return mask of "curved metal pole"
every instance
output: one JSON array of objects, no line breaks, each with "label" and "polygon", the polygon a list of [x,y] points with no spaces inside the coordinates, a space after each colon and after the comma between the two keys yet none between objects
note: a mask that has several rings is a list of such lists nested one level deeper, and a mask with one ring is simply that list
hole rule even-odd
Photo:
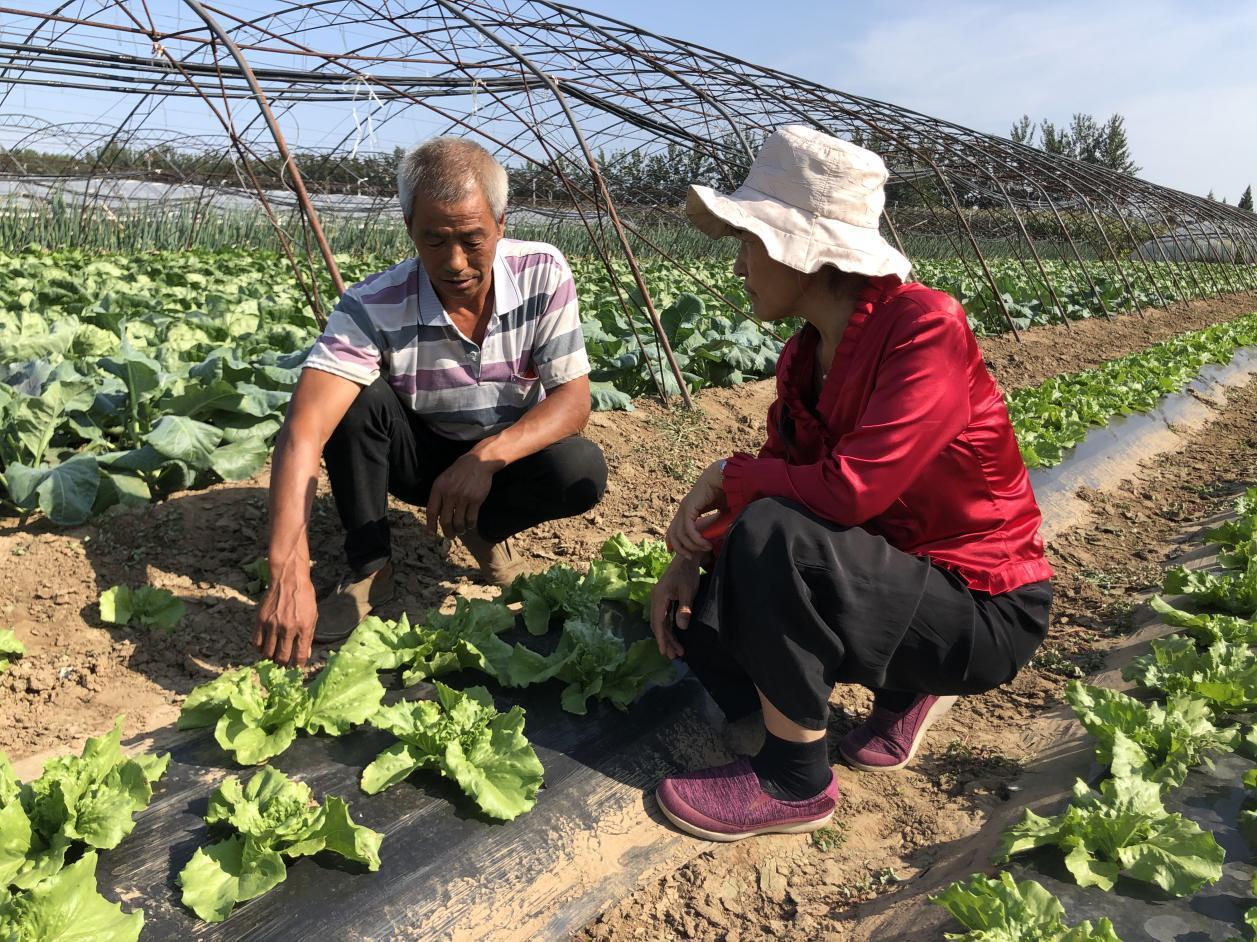
[{"label": "curved metal pole", "polygon": [[[265,193],[250,166],[248,158],[252,151],[233,130],[229,122],[206,97],[196,82],[187,72],[184,63],[163,47],[163,53],[172,66],[179,72],[189,87],[189,94],[200,98],[223,126],[233,146],[241,156],[245,171],[250,178],[260,204],[274,227],[277,238],[292,267],[296,281],[305,296],[317,323],[322,325],[325,321],[316,284],[308,288],[294,257],[286,235],[276,220]],[[155,43],[159,41],[159,35],[143,26],[119,0],[114,0],[114,4],[135,24],[131,28],[109,24],[96,24],[112,29],[139,33]],[[147,99],[143,97],[121,122],[117,123],[105,146],[107,148],[117,141],[123,129],[140,111]],[[80,25],[94,25],[87,21],[49,15],[48,19],[62,20]],[[213,37],[199,43],[197,49],[211,47]],[[94,175],[99,166],[99,156],[90,173]],[[176,34],[164,34],[167,38]]]},{"label": "curved metal pole", "polygon": [[197,0],[183,0],[226,45],[246,78],[291,176],[294,190],[319,247],[323,259],[338,295],[345,293],[345,284],[318,218],[318,214],[309,197],[299,170],[270,108],[265,95],[252,70],[239,47],[231,37],[213,18]]},{"label": "curved metal pole", "polygon": [[[728,111],[718,100],[695,85],[654,57],[650,61],[654,68],[674,79],[698,98],[712,107],[728,124],[749,160],[754,160],[755,152],[746,139],[739,125]],[[615,37],[608,31],[590,22],[581,10],[569,8],[564,11],[571,18],[602,35],[609,41],[614,42],[627,54],[632,49],[627,44]]]},{"label": "curved metal pole", "polygon": [[[1148,276],[1148,284],[1162,305],[1168,303],[1160,284],[1170,279],[1201,296],[1252,286],[1257,266],[1204,266],[1204,271],[1182,258],[1152,265],[1142,252],[1130,258],[1120,251],[1124,237],[1137,247],[1162,228],[1187,224],[1183,245],[1206,249],[1215,223],[1237,249],[1235,259],[1247,258],[1257,240],[1257,218],[1133,178],[1043,154],[1015,153],[1007,142],[911,111],[816,84],[550,0],[451,0],[477,19],[502,51],[465,60],[459,50],[485,47],[479,37],[462,35],[468,17],[457,23],[448,5],[427,0],[391,11],[401,20],[425,21],[412,34],[421,47],[417,55],[359,55],[358,50],[316,52],[299,46],[302,33],[337,24],[380,33],[363,50],[391,42],[389,25],[411,32],[383,11],[391,4],[341,0],[281,2],[281,9],[251,21],[262,36],[232,28],[233,15],[199,0],[255,59],[273,52],[317,57],[323,64],[312,72],[284,68],[255,69],[254,76],[270,93],[274,118],[302,102],[345,101],[346,92],[319,74],[334,62],[405,105],[419,104],[461,127],[465,122],[436,106],[436,96],[466,94],[466,83],[444,71],[414,87],[408,78],[363,74],[351,62],[408,62],[467,72],[486,87],[525,56],[553,77],[563,93],[553,98],[538,132],[582,163],[571,134],[587,135],[588,147],[627,139],[638,132],[714,158],[721,168],[739,162],[751,130],[768,130],[795,117],[837,133],[872,128],[875,135],[897,143],[892,170],[918,166],[935,184],[922,193],[910,177],[904,181],[924,199],[921,213],[950,217],[942,234],[969,272],[991,251],[986,239],[1013,237],[1010,253],[1032,277],[1035,264],[1060,308],[1053,281],[1064,272],[1044,265],[1040,210],[1053,216],[1065,242],[1065,270],[1076,265],[1083,284],[1099,280],[1098,270],[1113,271],[1133,297],[1135,272]],[[110,89],[124,57],[128,66],[144,67],[149,60],[55,47],[43,62],[26,49],[0,58],[0,88],[24,81],[22,72],[54,74],[58,63],[71,70],[61,87]],[[99,10],[86,18],[61,15],[69,6],[64,0],[50,15],[0,9],[0,12],[41,17],[41,26],[75,24],[203,45],[216,42],[198,27],[160,33],[150,19],[131,28],[102,21]],[[191,89],[179,89],[164,75],[149,95],[197,94],[200,75],[217,72],[223,99],[251,97],[241,71],[188,62],[177,66]],[[618,193],[612,178],[591,164],[590,178],[564,181],[569,195],[594,203],[600,227],[621,207],[606,203],[595,181]],[[919,211],[886,217],[892,239],[907,234]],[[531,84],[493,85],[495,99],[519,120],[506,98]],[[678,206],[662,197],[650,196],[657,208],[675,219]],[[742,135],[742,146],[719,133],[725,124]],[[114,155],[105,153],[94,170],[108,173]],[[619,219],[624,232],[641,237],[631,219]],[[971,212],[970,195],[995,212]],[[1040,192],[1047,203],[1025,202],[1027,190]],[[563,119],[575,115],[582,125],[570,133]],[[481,125],[470,129],[493,141],[493,129]],[[260,109],[241,130],[259,129]],[[1087,246],[1104,265],[1078,251]],[[45,84],[39,74],[26,75],[32,84]],[[126,0],[111,1],[126,13]]]},{"label": "curved metal pole", "polygon": [[447,0],[432,0],[435,4],[466,23],[473,29],[514,57],[548,87],[563,111],[585,157],[624,251],[637,287],[641,294],[658,341],[664,352],[686,408],[693,409],[693,403],[678,363],[654,306],[653,300],[635,258],[604,179],[591,150],[555,79],[535,64],[511,44],[505,41]]}]

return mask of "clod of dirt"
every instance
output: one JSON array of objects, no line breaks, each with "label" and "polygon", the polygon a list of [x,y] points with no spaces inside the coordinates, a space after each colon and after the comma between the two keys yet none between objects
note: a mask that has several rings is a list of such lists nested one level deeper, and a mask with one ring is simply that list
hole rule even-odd
[{"label": "clod of dirt", "polygon": [[764,860],[757,868],[759,890],[769,899],[779,902],[785,899],[787,891],[787,877],[780,871],[778,859],[770,857]]}]

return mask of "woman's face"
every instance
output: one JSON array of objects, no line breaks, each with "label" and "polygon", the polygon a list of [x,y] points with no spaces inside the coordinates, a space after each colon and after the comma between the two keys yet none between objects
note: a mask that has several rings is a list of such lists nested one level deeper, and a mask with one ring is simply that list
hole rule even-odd
[{"label": "woman's face", "polygon": [[771,258],[759,237],[743,230],[739,235],[741,246],[734,263],[733,273],[742,278],[750,299],[755,317],[762,321],[770,322],[797,315],[800,311],[800,302],[808,286],[807,276]]}]

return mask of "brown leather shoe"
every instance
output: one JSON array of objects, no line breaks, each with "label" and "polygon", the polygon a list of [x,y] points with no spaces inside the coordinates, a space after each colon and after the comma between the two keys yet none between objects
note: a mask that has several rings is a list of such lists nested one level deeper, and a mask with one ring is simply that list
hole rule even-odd
[{"label": "brown leather shoe", "polygon": [[485,582],[503,588],[508,588],[517,576],[527,571],[522,561],[513,555],[508,538],[499,543],[489,543],[475,530],[467,530],[459,537],[478,563]]},{"label": "brown leather shoe", "polygon": [[318,602],[318,616],[314,638],[317,643],[339,642],[345,639],[372,610],[392,599],[395,591],[392,563],[388,562],[380,569],[360,579],[349,576]]}]

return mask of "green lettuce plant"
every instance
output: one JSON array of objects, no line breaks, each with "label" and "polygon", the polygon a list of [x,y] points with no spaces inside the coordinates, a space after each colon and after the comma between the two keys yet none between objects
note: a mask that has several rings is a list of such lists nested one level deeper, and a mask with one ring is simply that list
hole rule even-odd
[{"label": "green lettuce plant", "polygon": [[106,623],[122,625],[137,625],[159,629],[169,634],[173,633],[186,610],[183,602],[166,589],[146,585],[139,587],[115,586],[104,591],[99,600],[101,619]]},{"label": "green lettuce plant", "polygon": [[1168,571],[1163,582],[1163,589],[1167,594],[1188,596],[1197,606],[1217,609],[1245,619],[1257,618],[1257,554],[1246,560],[1242,569],[1216,573],[1179,566]]},{"label": "green lettuce plant", "polygon": [[268,558],[260,557],[243,565],[242,569],[249,578],[245,587],[250,595],[255,595],[269,588],[271,577]]},{"label": "green lettuce plant", "polygon": [[651,591],[671,561],[672,555],[663,542],[647,539],[635,544],[620,532],[606,541],[601,548],[600,558],[592,563],[586,578],[591,591],[601,597],[625,602],[631,611],[641,612],[649,610]]},{"label": "green lettuce plant", "polygon": [[379,851],[383,835],[352,821],[347,804],[340,798],[328,796],[320,806],[309,787],[268,766],[255,773],[246,785],[231,775],[211,794],[205,820],[212,832],[223,834],[222,838],[198,850],[178,876],[183,903],[207,923],[225,920],[237,904],[261,896],[286,878],[285,860],[328,851],[376,871],[380,868]]},{"label": "green lettuce plant", "polygon": [[1097,742],[1097,758],[1107,765],[1111,764],[1115,739],[1120,733],[1139,746],[1148,762],[1145,776],[1165,790],[1182,785],[1189,769],[1207,760],[1210,751],[1234,752],[1242,741],[1239,727],[1217,728],[1210,704],[1201,698],[1187,694],[1176,694],[1168,697],[1164,706],[1157,703],[1145,704],[1121,692],[1072,681],[1067,686],[1065,696],[1079,720]]},{"label": "green lettuce plant", "polygon": [[0,895],[24,871],[29,869],[33,835],[29,816],[20,799],[22,788],[13,771],[6,755],[0,751]]},{"label": "green lettuce plant", "polygon": [[10,893],[0,887],[0,938],[10,942],[60,942],[72,940],[90,940],[94,942],[137,942],[145,922],[142,909],[129,914],[123,912],[120,904],[111,902],[98,892],[96,877],[97,853],[89,850],[76,862],[27,888]]},{"label": "green lettuce plant", "polygon": [[216,741],[242,765],[257,765],[284,752],[300,731],[341,735],[353,725],[365,722],[379,705],[384,693],[372,662],[352,653],[338,650],[306,689],[302,684],[302,673],[294,668],[285,669],[268,660],[227,672],[193,690],[183,705],[178,722],[180,730],[214,726]]},{"label": "green lettuce plant", "polygon": [[1219,641],[1235,644],[1257,644],[1257,619],[1248,619],[1230,615],[1211,613],[1187,613],[1172,606],[1159,596],[1154,596],[1150,605],[1160,616],[1163,622],[1195,640],[1202,646],[1208,646]]},{"label": "green lettuce plant", "polygon": [[152,786],[166,771],[170,757],[147,755],[125,756],[120,749],[122,718],[118,717],[110,733],[88,739],[79,756],[59,756],[48,761],[39,777],[22,785],[17,779],[4,755],[0,752],[0,889],[8,885],[27,890],[61,870],[68,855],[87,849],[113,849],[134,827],[133,815],[147,807],[152,795]]},{"label": "green lettuce plant", "polygon": [[419,769],[433,769],[452,780],[487,816],[508,821],[533,808],[543,777],[544,769],[524,734],[524,711],[517,705],[504,714],[497,711],[487,690],[480,686],[458,691],[436,682],[437,700],[402,701],[380,709],[371,719],[372,725],[397,737],[398,742],[383,752],[365,768],[361,780],[362,790],[372,795],[401,781]]},{"label": "green lettuce plant", "polygon": [[1207,532],[1205,536],[1206,542],[1228,544],[1232,545],[1257,536],[1257,486],[1250,486],[1236,500],[1234,506],[1235,520],[1225,522]]},{"label": "green lettuce plant", "polygon": [[555,679],[566,682],[561,701],[564,710],[581,715],[587,713],[587,702],[592,697],[609,702],[621,710],[625,710],[649,683],[664,684],[673,678],[672,662],[662,655],[653,639],[643,639],[627,646],[620,636],[600,623],[593,623],[579,619],[565,621],[560,641],[548,657],[519,644],[514,648],[509,667],[509,677],[514,686],[523,686]]},{"label": "green lettuce plant", "polygon": [[945,937],[956,942],[1121,942],[1109,920],[1103,917],[1095,927],[1087,920],[1071,928],[1064,924],[1065,913],[1062,904],[1038,882],[1029,880],[1018,883],[1006,872],[1001,872],[997,881],[980,874],[974,875],[966,883],[958,882],[929,897],[931,902],[947,910],[967,931],[960,933],[946,933]]},{"label": "green lettuce plant", "polygon": [[1151,641],[1150,652],[1133,659],[1123,671],[1123,678],[1146,688],[1160,690],[1172,695],[1190,695],[1206,701],[1217,714],[1243,711],[1257,705],[1257,655],[1250,646],[1218,641],[1201,650],[1191,637],[1172,636]]},{"label": "green lettuce plant", "polygon": [[357,627],[342,647],[342,652],[366,659],[378,670],[403,670],[402,681],[407,685],[461,670],[476,669],[507,683],[506,670],[512,647],[497,636],[514,624],[514,616],[501,602],[457,597],[455,611],[447,616],[433,609],[426,614],[423,624],[412,626],[404,613],[397,621],[389,621],[370,616]]},{"label": "green lettuce plant", "polygon": [[543,635],[549,630],[552,620],[558,616],[597,621],[601,594],[598,586],[587,580],[584,574],[570,567],[560,564],[536,574],[519,575],[499,599],[504,603],[522,602],[523,606],[523,618],[526,629],[533,635]]},{"label": "green lettuce plant", "polygon": [[1111,890],[1119,875],[1154,884],[1173,896],[1186,896],[1221,878],[1224,852],[1211,834],[1178,814],[1169,813],[1163,808],[1160,785],[1147,777],[1150,766],[1141,748],[1119,730],[1113,737],[1111,775],[1096,792],[1080,779],[1074,785],[1072,802],[1062,814],[1046,819],[1026,809],[1020,822],[1003,833],[994,861],[1001,864],[1018,854],[1037,847],[1056,846],[1064,853],[1065,866],[1079,885]]},{"label": "green lettuce plant", "polygon": [[12,629],[0,629],[0,673],[4,672],[14,660],[22,657],[26,652],[25,646],[15,635]]}]

